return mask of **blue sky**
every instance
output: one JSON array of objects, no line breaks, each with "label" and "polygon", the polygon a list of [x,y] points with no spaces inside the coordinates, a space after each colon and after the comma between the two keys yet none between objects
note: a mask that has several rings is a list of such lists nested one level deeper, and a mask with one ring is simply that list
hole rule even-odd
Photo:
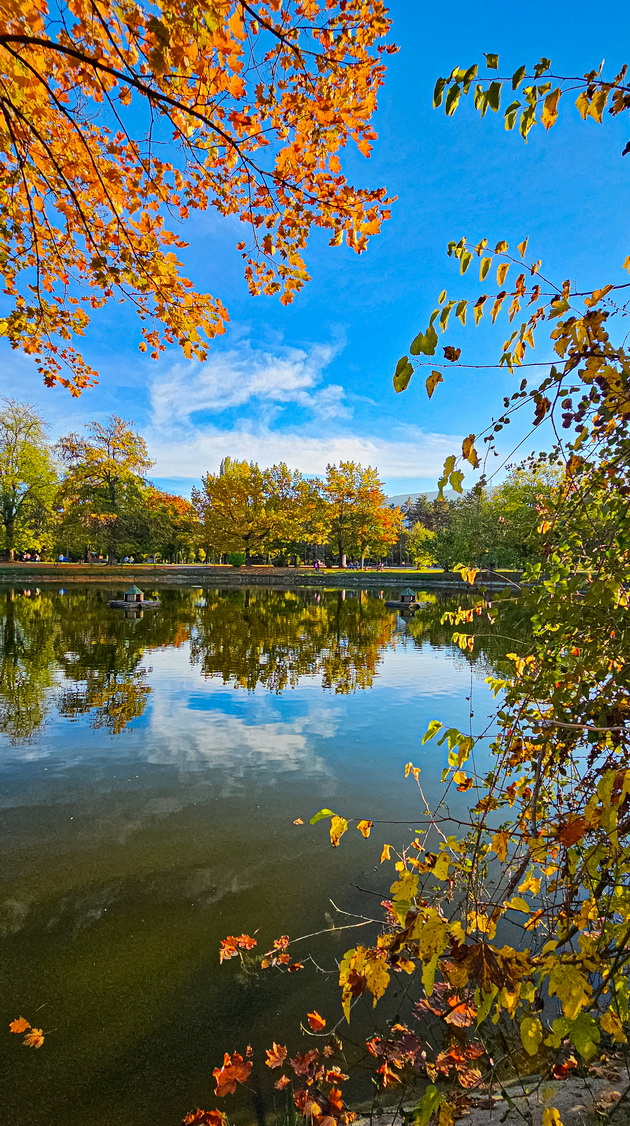
[{"label": "blue sky", "polygon": [[[450,238],[520,241],[529,234],[531,254],[543,259],[546,275],[578,282],[581,289],[627,279],[620,265],[630,250],[629,157],[620,157],[630,131],[624,118],[582,122],[568,98],[562,101],[558,125],[547,135],[537,125],[526,145],[492,113],[481,121],[465,101],[453,119],[431,106],[436,76],[481,59],[483,50],[501,54],[501,75],[547,55],[556,74],[580,75],[605,60],[609,75],[630,59],[630,12],[626,4],[612,2],[595,10],[586,0],[534,3],[521,10],[489,0],[480,5],[454,0],[447,6],[392,0],[393,38],[402,50],[390,59],[376,124],[379,134],[371,160],[349,152],[344,161],[354,183],[385,186],[398,197],[391,220],[363,255],[327,246],[327,237],[316,231],[306,257],[313,279],[289,308],[272,298],[248,296],[235,243],[241,238],[241,224],[206,213],[184,224],[185,266],[196,285],[223,298],[232,320],[226,336],[212,344],[207,364],[189,362],[174,348],[156,363],[137,351],[138,325],[119,305],[95,315],[83,351],[100,372],[101,383],[75,400],[62,389],[45,390],[29,360],[0,342],[0,393],[34,402],[48,418],[53,437],[114,412],[132,420],[148,440],[157,482],[184,495],[206,470],[216,470],[224,455],[270,464],[282,460],[306,473],[321,473],[327,462],[346,458],[376,465],[391,494],[434,488],[445,455],[456,451],[463,435],[482,429],[517,381],[503,370],[450,370],[429,403],[420,378],[400,397],[391,389],[392,368],[418,330],[424,328],[440,291],[473,298],[480,292],[476,277],[461,279],[445,248]],[[495,363],[507,331],[500,318],[495,329],[458,326],[440,341],[464,348],[462,359],[471,364]],[[516,422],[504,444],[505,456],[526,431]],[[549,354],[541,335],[538,354],[543,361]]]}]

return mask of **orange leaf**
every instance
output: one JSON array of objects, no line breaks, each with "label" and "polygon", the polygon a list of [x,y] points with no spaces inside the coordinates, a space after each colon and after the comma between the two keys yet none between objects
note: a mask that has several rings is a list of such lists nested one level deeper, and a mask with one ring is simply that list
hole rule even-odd
[{"label": "orange leaf", "polygon": [[229,1054],[225,1053],[223,1067],[213,1069],[213,1076],[216,1082],[215,1093],[218,1097],[223,1097],[228,1094],[233,1094],[236,1090],[238,1083],[243,1083],[248,1079],[253,1066],[251,1060],[246,1060],[238,1053]]},{"label": "orange leaf", "polygon": [[28,1030],[32,1026],[25,1018],[21,1017],[13,1021],[9,1025],[9,1031],[16,1034],[20,1034]]},{"label": "orange leaf", "polygon": [[310,1027],[313,1031],[321,1031],[326,1025],[326,1019],[321,1016],[317,1011],[307,1012],[307,1016]]},{"label": "orange leaf", "polygon": [[42,1029],[31,1028],[31,1031],[26,1034],[23,1042],[24,1046],[36,1048],[40,1048],[44,1041],[44,1034]]},{"label": "orange leaf", "polygon": [[278,1079],[274,1085],[275,1088],[280,1090],[289,1085],[290,1079],[285,1074]]},{"label": "orange leaf", "polygon": [[304,820],[300,818],[296,818],[293,822],[294,825],[300,825],[304,824]]},{"label": "orange leaf", "polygon": [[565,847],[569,847],[574,844],[583,837],[587,826],[586,821],[584,817],[576,817],[565,824],[558,833],[557,838]]},{"label": "orange leaf", "polygon": [[380,859],[381,864],[385,860],[389,860],[390,858],[391,850],[392,846],[388,844],[384,844],[381,854]]},{"label": "orange leaf", "polygon": [[194,1112],[187,1114],[183,1120],[183,1126],[226,1126],[227,1122],[227,1118],[223,1113],[216,1109],[208,1111],[199,1108]]},{"label": "orange leaf", "polygon": [[272,1049],[266,1049],[267,1060],[265,1061],[267,1066],[272,1069],[282,1066],[287,1056],[287,1048],[279,1045],[275,1041],[273,1043]]},{"label": "orange leaf", "polygon": [[367,839],[369,837],[371,829],[373,826],[373,820],[360,820],[357,824],[357,828],[360,833]]}]

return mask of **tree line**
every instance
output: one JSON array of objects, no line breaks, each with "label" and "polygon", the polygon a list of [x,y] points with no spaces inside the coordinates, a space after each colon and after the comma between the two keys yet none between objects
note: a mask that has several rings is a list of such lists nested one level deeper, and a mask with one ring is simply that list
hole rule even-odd
[{"label": "tree line", "polygon": [[[537,529],[541,521],[541,514],[549,508],[560,495],[564,475],[557,464],[528,460],[510,468],[504,481],[492,489],[479,484],[460,496],[429,499],[423,495],[403,505],[405,528],[403,540],[403,555],[416,566],[436,564],[449,571],[456,563],[479,568],[522,568],[530,562],[542,559],[542,544]],[[582,543],[582,550],[589,553],[603,533],[601,523],[592,511],[590,516],[593,544]]]},{"label": "tree line", "polygon": [[328,466],[323,479],[306,477],[282,463],[263,469],[253,462],[224,459],[218,473],[206,473],[189,500],[157,488],[146,475],[153,465],[144,438],[119,416],[88,424],[83,434],[70,433],[50,443],[46,423],[31,405],[6,399],[0,411],[0,546],[9,562],[21,553],[74,560],[115,562],[126,557],[173,562],[295,562],[319,558],[345,566],[348,561],[380,560],[401,535],[403,512],[389,504],[376,470],[350,461]]}]

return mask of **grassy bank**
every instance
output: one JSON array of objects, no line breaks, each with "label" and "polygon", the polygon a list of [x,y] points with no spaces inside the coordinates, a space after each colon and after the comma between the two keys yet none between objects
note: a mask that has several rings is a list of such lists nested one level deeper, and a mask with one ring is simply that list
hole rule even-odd
[{"label": "grassy bank", "polygon": [[[122,565],[39,563],[2,563],[0,567],[0,583],[15,585],[38,585],[46,583],[58,583],[64,585],[98,583],[116,586],[133,584],[197,586],[214,585],[253,585],[337,587],[354,588],[393,586],[468,588],[458,573],[406,568],[358,571],[338,568],[331,568],[315,572],[311,567],[283,568],[260,566],[234,568],[228,565],[179,565],[157,564]],[[501,586],[520,579],[520,572],[478,572],[477,585]]]}]

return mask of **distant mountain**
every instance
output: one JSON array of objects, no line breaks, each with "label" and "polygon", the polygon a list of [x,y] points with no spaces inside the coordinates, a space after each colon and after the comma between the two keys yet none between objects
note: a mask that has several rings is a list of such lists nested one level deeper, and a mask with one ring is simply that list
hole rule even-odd
[{"label": "distant mountain", "polygon": [[[438,495],[437,490],[432,491],[418,492],[413,492],[391,496],[387,498],[390,505],[399,506],[404,505],[409,499],[414,504],[420,497],[424,495],[428,501],[432,501],[436,499]],[[450,490],[444,493],[445,499],[450,500],[456,499],[456,495],[454,491]]]},{"label": "distant mountain", "polygon": [[[424,495],[429,502],[437,499],[438,494],[437,489],[433,491],[415,492],[399,494],[387,498],[390,505],[397,506],[401,506],[409,500],[413,503],[417,501],[419,497]],[[444,499],[449,500],[456,500],[458,496],[453,490],[446,490],[444,493]],[[485,492],[490,495],[494,492],[497,486],[487,486]]]}]

